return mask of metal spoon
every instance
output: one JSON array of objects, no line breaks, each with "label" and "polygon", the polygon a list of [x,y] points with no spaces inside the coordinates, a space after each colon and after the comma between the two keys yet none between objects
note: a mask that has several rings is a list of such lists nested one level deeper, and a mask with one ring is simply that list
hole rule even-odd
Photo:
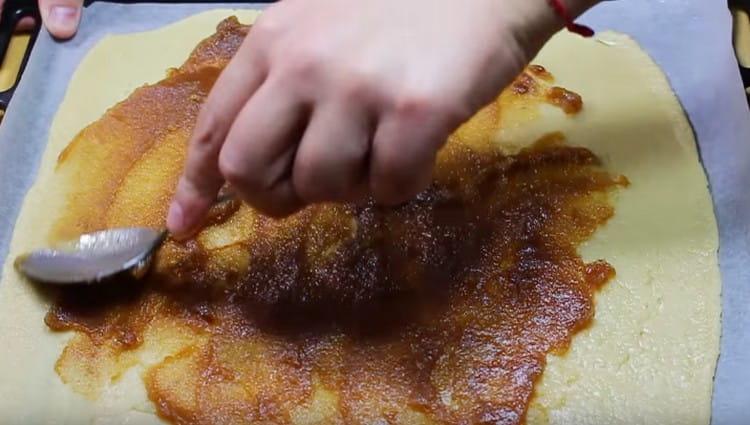
[{"label": "metal spoon", "polygon": [[38,282],[59,285],[99,283],[113,276],[125,273],[129,273],[139,279],[149,267],[154,253],[167,237],[167,231],[148,228],[125,228],[109,229],[82,235],[76,240],[64,242],[51,248],[44,248],[19,256],[14,263],[15,269],[31,280]]},{"label": "metal spoon", "polygon": [[[28,278],[36,282],[55,285],[94,284],[106,281],[116,275],[129,274],[136,278],[141,278],[150,266],[153,255],[169,235],[166,229],[157,229],[141,227],[107,229],[82,235],[77,239],[60,243],[53,247],[40,249],[18,256],[14,263],[16,270]],[[218,206],[234,199],[231,193],[220,194],[215,203],[212,213]]]}]

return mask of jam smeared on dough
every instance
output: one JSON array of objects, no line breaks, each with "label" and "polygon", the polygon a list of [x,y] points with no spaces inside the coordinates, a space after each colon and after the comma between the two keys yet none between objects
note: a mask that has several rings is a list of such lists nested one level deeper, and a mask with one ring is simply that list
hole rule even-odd
[{"label": "jam smeared on dough", "polygon": [[582,109],[583,103],[580,95],[566,89],[559,87],[553,87],[548,89],[546,95],[549,102],[561,108],[566,114],[573,114],[577,113]]},{"label": "jam smeared on dough", "polygon": [[[581,108],[549,99],[551,75],[538,65],[525,72],[503,96],[455,133],[440,153],[432,187],[411,202],[394,209],[368,205],[316,205],[280,222],[260,216],[246,206],[233,206],[187,244],[168,242],[158,255],[153,272],[142,282],[125,281],[62,292],[45,319],[50,329],[76,331],[55,366],[62,380],[91,398],[134,365],[144,365],[146,389],[160,416],[172,422],[213,424],[257,422],[290,423],[522,423],[548,353],[565,351],[573,335],[592,320],[594,291],[615,274],[607,262],[584,263],[576,249],[613,215],[608,194],[628,180],[606,173],[590,150],[566,146],[562,134],[552,134],[512,155],[502,152],[493,138],[502,123],[502,108],[525,102],[530,106],[547,101],[572,114]],[[78,182],[53,238],[118,225],[161,225],[184,155],[185,144],[200,102],[247,30],[231,18],[220,25],[217,34],[200,44],[189,60],[160,83],[141,88],[82,132],[60,158],[58,174]]]}]

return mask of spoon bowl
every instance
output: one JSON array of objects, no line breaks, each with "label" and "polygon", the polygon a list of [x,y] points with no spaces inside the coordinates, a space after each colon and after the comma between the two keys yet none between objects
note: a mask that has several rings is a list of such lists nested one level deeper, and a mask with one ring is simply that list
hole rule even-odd
[{"label": "spoon bowl", "polygon": [[[149,268],[153,255],[169,235],[168,230],[143,227],[125,227],[108,229],[82,235],[76,239],[61,243],[53,247],[40,249],[17,257],[14,264],[17,271],[34,282],[61,286],[83,284],[94,284],[106,281],[111,277],[127,273],[136,278],[142,278]],[[228,187],[223,187],[208,213],[206,221],[209,222],[224,215],[233,206],[239,208],[237,199]]]},{"label": "spoon bowl", "polygon": [[53,247],[40,249],[18,257],[14,264],[16,270],[33,281],[57,285],[88,284],[97,283],[119,274],[129,273],[138,278],[142,276],[148,268],[154,253],[168,236],[166,230],[138,227],[109,229],[82,235],[77,239],[59,244]]}]

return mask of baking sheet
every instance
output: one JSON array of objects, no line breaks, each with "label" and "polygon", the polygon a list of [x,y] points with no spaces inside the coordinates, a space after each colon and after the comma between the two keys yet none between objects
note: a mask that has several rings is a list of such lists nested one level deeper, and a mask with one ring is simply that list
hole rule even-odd
[{"label": "baking sheet", "polygon": [[[721,351],[713,400],[713,425],[731,425],[749,422],[744,411],[750,402],[750,314],[745,312],[750,306],[750,147],[750,118],[731,44],[731,17],[723,2],[703,0],[630,0],[602,4],[581,19],[599,30],[612,29],[630,34],[640,42],[666,72],[695,129],[703,162],[708,173],[720,231],[720,263],[723,287],[723,315]],[[47,139],[47,131],[76,66],[90,48],[106,34],[149,30],[175,21],[202,10],[218,8],[264,7],[264,5],[149,4],[127,5],[96,3],[85,10],[81,28],[73,40],[63,43],[55,42],[46,32],[40,35],[22,79],[0,128],[0,261],[5,258],[16,218],[25,193],[33,182]]]}]

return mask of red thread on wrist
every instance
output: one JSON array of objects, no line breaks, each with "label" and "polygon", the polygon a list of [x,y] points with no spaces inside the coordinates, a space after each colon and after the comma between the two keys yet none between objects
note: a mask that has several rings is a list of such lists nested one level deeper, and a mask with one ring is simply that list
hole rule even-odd
[{"label": "red thread on wrist", "polygon": [[563,2],[563,0],[548,0],[548,2],[558,15],[564,20],[566,28],[571,32],[578,34],[584,37],[592,37],[595,33],[592,28],[575,23],[571,17],[567,8]]}]

